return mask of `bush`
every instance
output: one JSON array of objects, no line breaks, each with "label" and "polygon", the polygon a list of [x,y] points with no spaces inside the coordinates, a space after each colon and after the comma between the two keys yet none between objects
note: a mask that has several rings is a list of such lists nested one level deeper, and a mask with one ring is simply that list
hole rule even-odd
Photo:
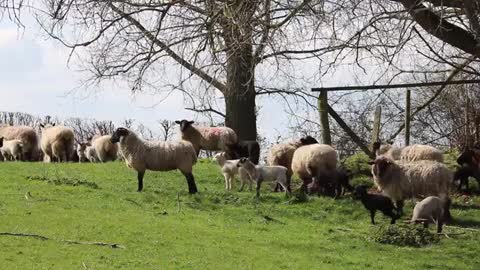
[{"label": "bush", "polygon": [[426,229],[420,226],[410,225],[390,225],[388,226],[380,227],[374,234],[373,240],[378,243],[394,245],[398,246],[421,247],[436,243],[440,240],[437,235],[430,232]]},{"label": "bush", "polygon": [[347,170],[351,171],[354,176],[357,175],[363,175],[370,176],[371,166],[367,163],[371,160],[370,159],[365,153],[361,152],[355,154],[344,159],[342,163]]}]

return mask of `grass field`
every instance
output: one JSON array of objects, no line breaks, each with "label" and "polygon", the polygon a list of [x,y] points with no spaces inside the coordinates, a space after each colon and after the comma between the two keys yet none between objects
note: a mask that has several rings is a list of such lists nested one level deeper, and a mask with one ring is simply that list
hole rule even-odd
[{"label": "grass field", "polygon": [[[283,194],[267,192],[267,184],[259,202],[251,192],[224,192],[224,183],[216,165],[205,161],[196,165],[194,173],[200,193],[188,196],[186,182],[181,174],[176,172],[161,173],[146,172],[144,193],[136,192],[136,174],[122,163],[90,164],[0,163],[0,232],[36,234],[51,238],[47,241],[38,238],[0,235],[0,269],[369,269],[479,269],[480,234],[475,228],[480,229],[480,200],[476,197],[455,197],[452,212],[457,224],[445,228],[446,234],[454,232],[449,238],[441,237],[439,242],[426,247],[418,248],[380,244],[372,240],[380,227],[387,224],[389,220],[378,213],[376,226],[371,225],[366,210],[348,196],[336,201],[332,199],[315,197],[304,203],[289,203]],[[117,243],[125,248],[69,243],[61,240]],[[405,209],[408,216],[412,207],[411,203]]]}]

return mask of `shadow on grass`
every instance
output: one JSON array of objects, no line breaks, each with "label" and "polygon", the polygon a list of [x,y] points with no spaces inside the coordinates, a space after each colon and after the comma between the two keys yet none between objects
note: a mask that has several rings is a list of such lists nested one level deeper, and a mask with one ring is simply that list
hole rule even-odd
[{"label": "shadow on grass", "polygon": [[480,210],[480,206],[476,204],[465,205],[465,204],[452,203],[451,209],[464,210]]},{"label": "shadow on grass", "polygon": [[480,228],[480,221],[468,219],[464,219],[454,218],[451,224],[448,225],[451,225],[466,228],[476,228],[476,229]]}]

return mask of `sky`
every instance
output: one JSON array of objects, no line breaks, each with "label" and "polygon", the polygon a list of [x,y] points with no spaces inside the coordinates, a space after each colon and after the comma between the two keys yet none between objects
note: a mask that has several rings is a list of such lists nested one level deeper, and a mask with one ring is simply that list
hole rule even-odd
[{"label": "sky", "polygon": [[[101,88],[88,89],[80,87],[80,81],[86,75],[78,71],[78,66],[67,61],[70,50],[54,40],[47,38],[29,17],[24,17],[21,22],[25,24],[25,29],[20,29],[9,20],[0,21],[0,111],[24,112],[39,116],[51,115],[63,119],[71,117],[76,117],[103,120],[111,120],[118,124],[126,119],[133,119],[144,124],[155,132],[159,131],[157,121],[162,120],[194,119],[198,121],[204,121],[208,120],[192,112],[184,109],[184,99],[181,93],[175,92],[161,102],[163,97],[145,93],[139,93],[133,96],[127,86],[121,82],[103,84]],[[273,140],[280,135],[284,138],[290,137],[288,126],[288,116],[285,112],[283,105],[279,100],[269,97],[262,97],[257,99],[257,103],[261,108],[257,124],[259,134],[269,140]],[[340,80],[345,81],[345,73]],[[335,78],[329,83],[335,83]]]}]

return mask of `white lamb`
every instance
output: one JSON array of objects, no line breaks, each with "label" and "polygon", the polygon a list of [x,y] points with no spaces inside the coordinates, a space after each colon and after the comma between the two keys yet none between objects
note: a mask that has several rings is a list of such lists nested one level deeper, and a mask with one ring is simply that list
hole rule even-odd
[{"label": "white lamb", "polygon": [[91,162],[97,162],[99,161],[97,155],[96,151],[94,146],[87,146],[85,149],[85,157]]},{"label": "white lamb", "polygon": [[220,152],[215,155],[214,158],[217,162],[221,168],[221,171],[224,177],[225,181],[225,190],[232,190],[232,183],[236,175],[238,174],[240,179],[241,185],[239,191],[243,191],[244,185],[248,180],[249,186],[249,190],[252,191],[252,180],[249,176],[247,172],[244,168],[238,166],[240,159],[231,160],[227,160],[226,156],[228,155],[224,152]]},{"label": "white lamb", "polygon": [[9,160],[14,161],[12,160],[18,161],[22,159],[23,148],[23,144],[21,140],[3,140],[3,145],[0,149],[0,151],[3,156],[5,160]]},{"label": "white lamb", "polygon": [[259,197],[260,195],[260,188],[263,181],[271,182],[275,182],[279,184],[283,187],[288,197],[291,193],[290,182],[287,176],[287,168],[282,166],[268,166],[254,165],[249,159],[245,158],[241,158],[239,161],[237,166],[242,167],[246,170],[250,177],[256,181],[256,196]]}]

